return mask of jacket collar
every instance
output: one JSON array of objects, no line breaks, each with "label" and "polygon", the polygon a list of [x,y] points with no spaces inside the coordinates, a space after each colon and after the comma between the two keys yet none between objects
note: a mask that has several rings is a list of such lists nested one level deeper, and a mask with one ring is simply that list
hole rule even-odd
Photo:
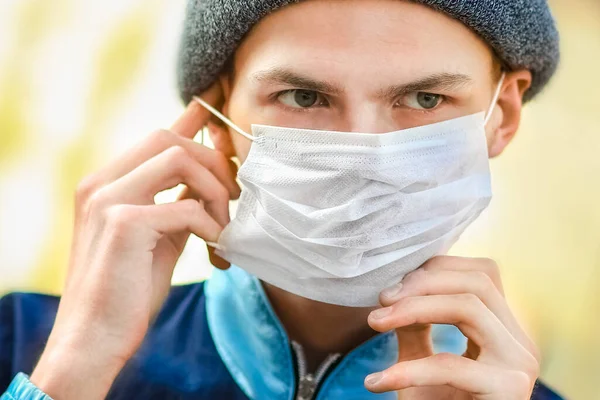
[{"label": "jacket collar", "polygon": [[[296,380],[291,345],[284,329],[273,309],[258,279],[233,264],[227,271],[215,270],[205,286],[208,325],[217,350],[235,381],[250,399],[292,400],[295,392]],[[395,333],[391,331],[377,335],[362,344],[346,355],[323,381],[316,399],[396,399],[396,394],[390,393],[377,395],[367,391],[363,384],[366,375],[383,370],[393,365],[397,358],[398,351]],[[456,329],[434,327],[434,347],[438,351],[460,352],[464,347],[464,336],[456,334]]]}]

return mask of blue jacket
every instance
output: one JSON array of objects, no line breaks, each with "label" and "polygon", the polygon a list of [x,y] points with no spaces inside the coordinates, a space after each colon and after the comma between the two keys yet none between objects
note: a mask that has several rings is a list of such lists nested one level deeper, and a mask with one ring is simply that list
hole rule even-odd
[{"label": "blue jacket", "polygon": [[[398,350],[394,332],[378,334],[343,357],[335,355],[329,357],[314,375],[305,372],[302,347],[295,343],[291,343],[275,314],[258,280],[239,268],[234,266],[228,271],[216,271],[207,282],[173,288],[156,321],[150,329],[142,346],[117,377],[107,398],[112,400],[139,399],[149,400],[262,399],[274,400],[313,399],[324,400],[395,399],[395,393],[373,394],[364,389],[363,382],[367,374],[385,369],[394,363]],[[34,386],[28,379],[51,331],[59,299],[53,296],[15,293],[5,296],[0,302],[0,393],[6,389],[0,400],[47,400],[51,399]],[[435,351],[463,352],[466,341],[454,326],[434,326],[433,336]],[[539,382],[533,396],[533,400],[561,400],[559,396]]]}]

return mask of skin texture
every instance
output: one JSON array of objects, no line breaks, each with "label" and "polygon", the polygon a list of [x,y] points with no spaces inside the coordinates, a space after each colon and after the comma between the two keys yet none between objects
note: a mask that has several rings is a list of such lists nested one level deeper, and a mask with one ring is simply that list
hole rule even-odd
[{"label": "skin texture", "polygon": [[[82,182],[76,194],[76,224],[67,282],[50,339],[31,380],[55,399],[103,399],[123,364],[135,353],[168,292],[172,271],[190,233],[214,242],[229,221],[228,200],[238,198],[240,190],[235,181],[236,166],[229,158],[245,161],[251,142],[220,124],[198,104],[193,101],[170,131],[159,131]],[[488,110],[499,76],[491,50],[465,26],[424,6],[398,0],[311,0],[276,11],[257,24],[238,48],[230,68],[201,97],[218,108],[248,133],[252,123],[339,131],[382,133],[433,123]],[[379,297],[383,307],[376,310],[334,306],[305,299],[268,285],[264,285],[277,313],[291,337],[304,345],[312,368],[330,352],[346,352],[377,332],[396,329],[401,349],[398,364],[365,382],[368,389],[376,392],[397,390],[400,399],[460,399],[513,400],[529,398],[538,373],[539,357],[535,347],[514,318],[504,299],[498,268],[492,260],[436,257]],[[532,81],[529,71],[509,71],[486,131],[490,158],[498,156],[513,139],[519,124],[523,94]],[[446,354],[432,355],[430,329],[432,323],[456,324],[470,340],[464,357]],[[154,205],[155,193],[181,183],[187,186],[177,202],[166,205]],[[307,109],[295,108],[290,90],[318,90],[318,103]],[[418,110],[417,91],[441,94],[441,102],[434,110]],[[216,150],[211,150],[191,140],[207,124]],[[211,262],[221,269],[229,265],[211,251]]]}]

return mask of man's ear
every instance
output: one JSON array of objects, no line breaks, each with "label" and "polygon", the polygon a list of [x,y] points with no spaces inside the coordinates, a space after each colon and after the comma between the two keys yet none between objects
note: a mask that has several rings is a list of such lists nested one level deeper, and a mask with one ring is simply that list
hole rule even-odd
[{"label": "man's ear", "polygon": [[[215,149],[224,154],[228,159],[236,156],[235,151],[228,128],[221,120],[213,116],[207,125],[210,137],[214,145]],[[223,115],[228,116],[228,108],[231,91],[231,82],[227,73],[224,73],[219,77],[219,81],[222,87],[224,97],[224,101],[220,111]]]},{"label": "man's ear", "polygon": [[524,94],[531,85],[532,79],[531,71],[525,70],[518,70],[506,74],[502,89],[489,124],[487,129],[489,158],[493,158],[501,154],[514,137],[518,129],[520,122],[523,103],[522,99]]}]

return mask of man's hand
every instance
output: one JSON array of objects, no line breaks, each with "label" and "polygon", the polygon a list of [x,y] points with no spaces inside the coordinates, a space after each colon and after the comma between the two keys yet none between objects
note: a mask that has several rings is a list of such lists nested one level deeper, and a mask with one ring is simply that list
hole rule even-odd
[{"label": "man's hand", "polygon": [[[102,170],[88,177],[80,184],[76,196],[75,225],[67,281],[50,339],[30,380],[50,396],[59,400],[104,398],[120,370],[141,344],[149,327],[169,292],[173,270],[191,232],[208,241],[217,241],[220,233],[229,220],[228,201],[239,196],[240,189],[235,180],[236,173],[235,164],[220,153],[194,142],[193,138],[209,119],[210,113],[193,101],[170,131],[162,130],[150,135],[138,145]],[[176,202],[158,205],[154,203],[155,194],[183,183],[186,187]],[[221,88],[216,85],[202,95],[217,107],[222,100]]]},{"label": "man's hand", "polygon": [[[506,303],[497,265],[492,260],[452,257],[436,257],[405,277],[400,285],[381,291],[380,302],[384,307],[374,311],[369,315],[368,322],[373,329],[381,332],[396,329],[399,343],[399,359],[397,364],[382,372],[368,376],[365,380],[365,387],[374,392],[398,391],[398,399],[437,400],[441,399],[514,400],[529,400],[539,373],[539,357],[537,348],[520,326]],[[444,353],[434,355],[430,335],[430,324],[449,324],[457,326],[469,340],[464,356]]]}]

